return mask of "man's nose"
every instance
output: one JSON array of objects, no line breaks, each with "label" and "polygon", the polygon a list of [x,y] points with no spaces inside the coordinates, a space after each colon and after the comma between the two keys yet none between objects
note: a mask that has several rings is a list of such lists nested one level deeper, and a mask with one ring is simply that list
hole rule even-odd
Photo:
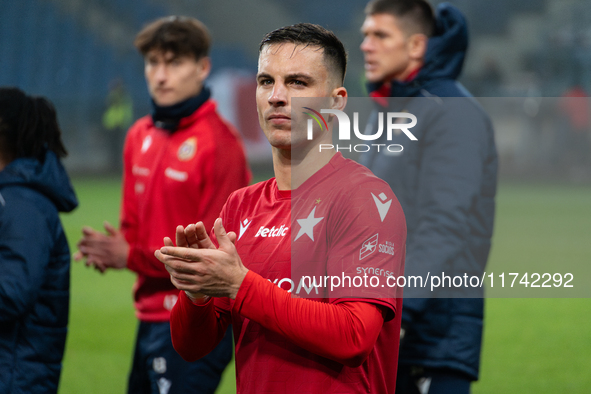
[{"label": "man's nose", "polygon": [[165,81],[167,78],[168,74],[166,65],[162,64],[156,66],[154,74],[156,81],[161,82]]},{"label": "man's nose", "polygon": [[286,105],[288,100],[287,93],[287,89],[284,84],[275,83],[269,97],[269,103],[274,106],[279,106]]},{"label": "man's nose", "polygon": [[361,51],[366,52],[367,52],[373,49],[373,44],[370,38],[371,37],[366,36],[363,40],[360,46]]}]

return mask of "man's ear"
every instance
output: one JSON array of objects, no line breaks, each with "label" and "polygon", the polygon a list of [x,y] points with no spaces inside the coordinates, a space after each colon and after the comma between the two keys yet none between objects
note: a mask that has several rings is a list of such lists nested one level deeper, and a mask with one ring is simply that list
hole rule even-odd
[{"label": "man's ear", "polygon": [[211,61],[209,57],[203,57],[197,61],[199,68],[198,73],[199,71],[200,76],[200,80],[203,81],[208,77],[211,70]]},{"label": "man's ear", "polygon": [[417,33],[410,36],[408,41],[409,57],[414,60],[423,61],[425,55],[427,50],[428,41],[428,37],[426,35]]},{"label": "man's ear", "polygon": [[347,101],[348,94],[346,89],[344,87],[341,87],[334,89],[331,94],[331,107],[332,109],[336,109],[342,111],[345,109]]}]

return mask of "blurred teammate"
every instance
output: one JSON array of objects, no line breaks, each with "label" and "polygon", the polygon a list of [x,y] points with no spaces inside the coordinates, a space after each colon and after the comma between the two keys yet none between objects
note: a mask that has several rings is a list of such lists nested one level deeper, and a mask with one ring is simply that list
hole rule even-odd
[{"label": "blurred teammate", "polygon": [[67,174],[60,161],[67,153],[62,142],[55,110],[50,102],[44,98],[27,96],[17,88],[0,88],[0,393],[57,393],[67,333],[70,283],[70,252],[58,212],[70,212],[79,205]]},{"label": "blurred teammate", "polygon": [[[364,36],[361,46],[365,59],[365,74],[369,84],[370,95],[382,106],[389,106],[386,97],[424,97],[416,100],[390,100],[391,106],[386,109],[396,113],[405,110],[416,115],[419,121],[412,131],[418,141],[407,144],[400,155],[392,155],[385,151],[364,154],[362,160],[375,174],[388,182],[400,200],[408,225],[406,276],[432,273],[482,275],[490,249],[494,214],[494,199],[496,188],[497,161],[492,128],[488,117],[456,80],[461,70],[467,46],[466,22],[460,12],[450,5],[440,5],[435,17],[430,5],[425,0],[373,0],[366,6],[366,18],[361,29]],[[409,298],[411,292],[406,288],[402,318],[403,338],[401,342],[397,393],[468,393],[471,381],[478,379],[483,317],[483,294],[477,295],[473,298]],[[405,135],[398,135],[389,144],[407,140]],[[374,124],[368,129],[375,130]]]},{"label": "blurred teammate", "polygon": [[109,91],[106,103],[106,109],[102,118],[102,123],[108,143],[109,153],[110,169],[117,173],[121,171],[123,162],[121,153],[123,149],[124,141],[127,130],[133,122],[133,101],[126,89],[123,81],[118,78],[110,82]]},{"label": "blurred teammate", "polygon": [[[334,34],[316,25],[300,24],[276,30],[266,35],[260,46],[256,99],[260,124],[272,147],[275,178],[237,191],[230,196],[213,228],[219,249],[212,243],[201,223],[177,230],[177,248],[169,238],[156,256],[168,267],[174,284],[182,291],[170,317],[174,348],[187,359],[196,359],[208,353],[222,337],[229,323],[233,323],[236,345],[237,390],[242,393],[385,393],[394,392],[399,338],[401,299],[381,297],[367,288],[330,292],[325,288],[316,288],[291,274],[295,264],[307,265],[313,275],[354,276],[363,268],[399,276],[404,266],[405,223],[401,208],[387,184],[375,177],[364,167],[331,150],[319,151],[319,144],[332,142],[332,118],[328,127],[315,131],[314,140],[307,140],[305,131],[295,129],[299,112],[293,100],[299,97],[324,97],[330,108],[343,109],[348,95],[343,85],[346,65],[346,55],[343,45]],[[394,256],[377,252],[378,242],[396,244]],[[312,292],[318,292],[318,300],[304,299]],[[371,194],[384,199],[377,204]]]},{"label": "blurred teammate", "polygon": [[107,235],[85,227],[76,258],[86,257],[87,265],[92,265],[102,272],[110,268],[127,268],[137,273],[137,281],[134,287],[134,300],[137,316],[140,321],[128,391],[132,393],[213,393],[232,354],[232,341],[230,331],[210,355],[194,363],[187,363],[175,352],[171,344],[169,322],[170,312],[177,299],[178,290],[172,286],[168,272],[154,256],[154,250],[160,246],[164,236],[174,234],[176,225],[201,220],[210,228],[228,195],[233,191],[248,184],[250,175],[240,140],[233,128],[220,118],[204,82],[210,71],[209,47],[210,37],[204,25],[195,19],[182,17],[167,17],[149,24],[136,36],[135,45],[145,58],[145,75],[152,100],[152,114],[137,121],[128,132],[124,152],[123,196],[120,231],[105,223]]}]

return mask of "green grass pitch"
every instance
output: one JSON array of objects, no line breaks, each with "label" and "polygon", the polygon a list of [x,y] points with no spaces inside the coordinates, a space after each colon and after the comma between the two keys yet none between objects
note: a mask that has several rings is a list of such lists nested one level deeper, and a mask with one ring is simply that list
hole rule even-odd
[{"label": "green grass pitch", "polygon": [[[473,393],[587,393],[591,384],[591,316],[591,299],[488,299],[486,303],[486,317],[480,381],[473,386]],[[70,325],[60,389],[61,394],[124,393],[131,362],[136,325],[130,293],[135,276],[127,271],[99,273],[86,267],[81,263],[72,263]],[[543,261],[558,264],[565,259],[591,263],[591,187],[500,184],[491,262]],[[102,229],[104,219],[116,225],[118,219],[120,195],[120,180],[112,178],[80,178],[73,181],[81,206],[72,214],[63,215],[62,218],[73,252],[83,224]],[[225,373],[218,393],[235,393],[233,363]]]}]

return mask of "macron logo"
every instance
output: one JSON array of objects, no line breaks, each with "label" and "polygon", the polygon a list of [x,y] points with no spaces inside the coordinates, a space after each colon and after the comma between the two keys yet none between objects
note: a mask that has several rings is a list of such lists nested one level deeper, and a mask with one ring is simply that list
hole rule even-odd
[{"label": "macron logo", "polygon": [[383,192],[379,194],[379,200],[372,192],[371,194],[373,198],[379,213],[382,222],[383,222],[388,212],[392,202],[392,200],[386,201],[387,197]]},{"label": "macron logo", "polygon": [[152,137],[149,135],[143,140],[141,148],[141,153],[145,153],[148,150],[152,143]]},{"label": "macron logo", "polygon": [[252,222],[252,219],[250,222],[247,217],[243,222],[240,223],[240,231],[239,235],[238,240],[242,237],[244,233],[248,228]]},{"label": "macron logo", "polygon": [[289,228],[284,225],[279,226],[281,227],[275,228],[274,226],[270,229],[263,226],[261,226],[255,236],[256,237],[274,237],[285,236]]}]

